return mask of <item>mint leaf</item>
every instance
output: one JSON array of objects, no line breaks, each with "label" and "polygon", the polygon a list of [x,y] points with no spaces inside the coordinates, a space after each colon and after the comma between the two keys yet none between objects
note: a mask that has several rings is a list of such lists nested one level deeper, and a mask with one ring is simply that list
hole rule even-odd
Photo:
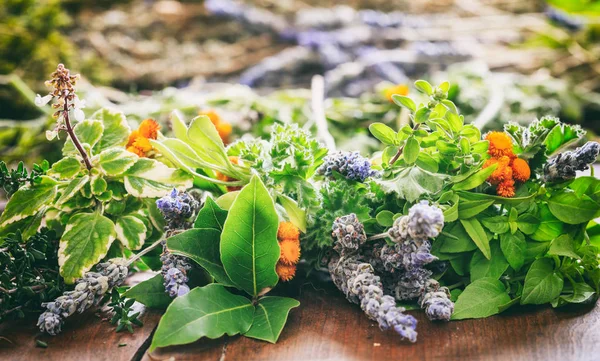
[{"label": "mint leaf", "polygon": [[525,238],[521,232],[515,232],[515,234],[509,233],[508,232],[500,235],[500,244],[502,251],[508,262],[513,269],[517,271],[522,267],[525,261],[525,256],[527,248],[527,244]]},{"label": "mint leaf", "polygon": [[280,251],[277,239],[277,232],[279,221],[273,201],[268,191],[258,176],[254,176],[248,185],[243,188],[233,203],[226,219],[221,237],[221,260],[227,274],[233,283],[252,296],[256,296],[266,289],[271,288],[277,284],[278,278],[275,267],[280,255]]},{"label": "mint leaf", "polygon": [[462,219],[460,221],[464,228],[467,233],[483,254],[488,260],[491,259],[491,252],[489,242],[487,235],[480,222],[475,218],[471,218],[466,220]]},{"label": "mint leaf", "polygon": [[564,191],[553,196],[548,201],[548,206],[553,215],[561,221],[568,224],[578,224],[590,221],[596,217],[598,212],[600,209],[600,205],[594,201],[588,196],[577,197],[575,192],[568,192]]},{"label": "mint leaf", "polygon": [[564,223],[562,222],[553,215],[546,203],[543,203],[538,206],[539,211],[540,223],[537,229],[530,237],[537,241],[550,241],[561,235],[563,232]]},{"label": "mint leaf", "polygon": [[268,296],[260,299],[256,308],[251,328],[244,334],[245,336],[274,343],[276,343],[288,318],[289,311],[293,308],[297,307],[301,304],[298,301],[291,298],[281,297],[272,297]]},{"label": "mint leaf", "polygon": [[563,234],[552,241],[548,252],[550,255],[565,256],[573,258],[580,259],[579,255],[576,252],[576,245],[574,240],[572,236],[568,234]]},{"label": "mint leaf", "polygon": [[517,223],[518,229],[522,231],[525,234],[529,235],[534,233],[538,228],[540,224],[540,220],[531,213],[525,213],[520,215],[517,219]]},{"label": "mint leaf", "polygon": [[384,144],[389,145],[398,145],[399,142],[397,140],[396,132],[386,125],[382,123],[376,122],[369,125],[369,129],[372,135]]},{"label": "mint leaf", "polygon": [[196,288],[185,295],[177,298],[170,304],[160,321],[150,347],[150,353],[158,347],[163,347],[191,343],[203,337],[214,339],[226,334],[230,336],[247,332],[251,325],[254,313],[254,307],[250,300],[242,296],[231,294],[222,285],[211,284],[200,288]]},{"label": "mint leaf", "polygon": [[493,217],[486,217],[481,219],[481,223],[488,229],[492,232],[496,234],[501,234],[505,233],[509,231],[509,227],[508,218],[505,216],[495,216]]},{"label": "mint leaf", "polygon": [[564,281],[554,270],[554,261],[549,258],[540,258],[533,262],[526,276],[521,300],[521,304],[542,304],[550,302],[560,295],[562,290]]},{"label": "mint leaf", "polygon": [[499,307],[508,304],[511,300],[502,282],[492,278],[481,278],[470,284],[466,288],[458,297],[452,317],[453,320],[459,320],[473,318],[484,318],[499,313]]},{"label": "mint leaf", "polygon": [[496,241],[491,244],[491,258],[487,260],[481,252],[475,252],[470,264],[471,280],[472,282],[478,279],[489,277],[487,278],[499,279],[507,269],[509,265],[500,248],[499,242]]}]

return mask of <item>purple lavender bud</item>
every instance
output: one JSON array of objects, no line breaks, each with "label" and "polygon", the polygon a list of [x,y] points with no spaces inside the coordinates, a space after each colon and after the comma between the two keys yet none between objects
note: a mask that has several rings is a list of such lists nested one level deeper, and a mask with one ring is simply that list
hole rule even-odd
[{"label": "purple lavender bud", "polygon": [[544,167],[544,173],[541,179],[545,182],[558,182],[568,180],[575,178],[577,171],[583,171],[589,169],[589,166],[595,162],[600,152],[600,145],[596,142],[588,142],[574,151],[566,151],[557,155],[549,160]]},{"label": "purple lavender bud", "polygon": [[332,228],[332,236],[334,239],[334,249],[341,253],[348,251],[356,251],[367,239],[364,229],[364,227],[355,214],[350,214],[345,216],[339,217],[334,221]]},{"label": "purple lavender bud", "polygon": [[187,273],[192,267],[187,258],[180,256],[173,255],[166,248],[160,258],[163,264],[161,268],[161,272],[163,276],[165,291],[171,297],[177,297],[186,294],[190,289],[187,284],[188,280]]},{"label": "purple lavender bud", "polygon": [[335,179],[333,176],[333,172],[337,172],[347,179],[356,181],[363,182],[370,177],[375,177],[379,175],[379,173],[371,168],[371,163],[367,158],[363,157],[357,152],[337,152],[326,157],[323,164],[318,168],[317,173],[325,176],[331,179]]},{"label": "purple lavender bud", "polygon": [[430,206],[428,201],[423,200],[410,208],[408,218],[409,218],[408,225],[408,233],[412,238],[419,239],[432,239],[437,237],[443,228],[444,224],[444,219],[443,212],[438,208],[434,206]]},{"label": "purple lavender bud", "polygon": [[433,279],[429,279],[426,284],[426,290],[422,297],[420,298],[419,303],[424,310],[427,316],[431,320],[440,320],[449,321],[454,310],[454,305],[450,298],[450,293],[447,287],[441,287],[439,283]]},{"label": "purple lavender bud", "polygon": [[156,201],[156,205],[163,215],[167,224],[166,226],[166,230],[170,230],[183,229],[187,227],[191,221],[192,216],[194,215],[199,207],[199,202],[186,192],[179,192],[175,189],[173,189],[170,194],[163,197]]}]

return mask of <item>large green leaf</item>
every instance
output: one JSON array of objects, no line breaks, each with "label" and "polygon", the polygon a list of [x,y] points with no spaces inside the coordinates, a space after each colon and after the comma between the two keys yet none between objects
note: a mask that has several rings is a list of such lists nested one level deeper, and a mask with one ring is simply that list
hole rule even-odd
[{"label": "large green leaf", "polygon": [[564,256],[578,259],[580,258],[576,251],[577,246],[575,241],[570,234],[563,234],[552,241],[548,253],[552,255]]},{"label": "large green leaf", "polygon": [[540,220],[539,228],[529,237],[537,241],[550,241],[561,235],[563,232],[564,223],[554,216],[546,203],[542,203],[538,205]]},{"label": "large green leaf", "polygon": [[203,337],[214,339],[226,334],[230,336],[247,332],[253,322],[254,308],[251,301],[244,297],[230,293],[222,285],[212,284],[200,288],[196,288],[185,295],[177,298],[170,304],[160,321],[150,347],[150,353],[158,347],[163,347],[191,343]]},{"label": "large green leaf", "polygon": [[184,256],[193,260],[205,269],[214,277],[217,282],[227,286],[232,286],[234,285],[225,271],[220,256],[220,244],[221,232],[214,228],[193,228],[171,237],[167,241],[167,248],[174,254]]},{"label": "large green leaf", "polygon": [[98,156],[98,163],[100,167],[107,175],[111,176],[115,176],[119,175],[123,173],[136,163],[139,157],[123,148],[110,148],[101,152]]},{"label": "large green leaf", "polygon": [[564,281],[554,269],[554,261],[550,258],[540,258],[533,262],[526,276],[521,300],[521,304],[542,304],[550,302],[560,295],[562,290]]},{"label": "large green leaf", "polygon": [[251,328],[244,334],[245,336],[274,343],[276,343],[288,318],[289,311],[293,308],[297,307],[301,304],[295,299],[283,297],[274,297],[268,296],[260,299],[256,308]]},{"label": "large green leaf", "polygon": [[525,238],[521,232],[518,231],[513,234],[509,232],[500,235],[500,243],[502,251],[508,262],[513,269],[517,271],[522,267],[525,261],[525,258],[527,246]]},{"label": "large green leaf", "polygon": [[32,186],[29,185],[22,187],[16,192],[12,196],[0,218],[0,227],[4,227],[12,223],[33,215],[39,211],[40,209],[53,200],[57,192],[56,181],[51,178],[46,176],[41,176],[41,182]]},{"label": "large green leaf", "polygon": [[596,202],[586,195],[579,197],[576,196],[575,192],[562,192],[552,196],[548,201],[549,208],[553,215],[561,221],[568,224],[578,224],[590,221],[595,218],[600,210],[600,205]]},{"label": "large green leaf", "polygon": [[92,114],[91,119],[96,119],[102,122],[104,130],[99,142],[95,145],[94,153],[98,153],[112,147],[118,147],[126,145],[131,130],[123,113],[117,110],[109,108],[103,108]]},{"label": "large green leaf", "polygon": [[126,291],[123,295],[124,297],[131,298],[151,308],[166,309],[173,299],[165,292],[164,279],[161,274],[158,274],[149,279],[139,283]]},{"label": "large green leaf", "polygon": [[491,278],[481,278],[470,284],[466,288],[458,297],[452,317],[453,320],[457,320],[473,318],[484,318],[499,313],[499,308],[512,300],[506,291],[504,284],[498,280]]},{"label": "large green leaf", "polygon": [[481,252],[475,252],[470,264],[471,280],[472,282],[478,279],[489,277],[487,278],[499,279],[507,269],[509,265],[502,252],[499,242],[495,241],[491,244],[491,258],[487,259]]},{"label": "large green leaf", "polygon": [[174,188],[181,190],[185,190],[192,186],[192,179],[190,175],[184,171],[170,168],[164,164],[152,159],[145,158],[141,158],[124,173],[124,182],[126,190],[133,196],[147,198],[154,198],[163,196]]},{"label": "large green leaf", "polygon": [[384,190],[388,193],[394,192],[397,193],[399,198],[403,198],[410,202],[414,202],[421,196],[438,192],[442,187],[446,176],[442,174],[428,172],[417,166],[413,166],[402,170],[393,178],[388,180],[382,180],[378,181]]},{"label": "large green leaf", "polygon": [[464,220],[462,218],[460,221],[464,228],[467,233],[480,250],[485,257],[489,260],[491,259],[491,252],[489,242],[487,235],[480,222],[475,218],[472,218]]},{"label": "large green leaf", "polygon": [[116,221],[115,228],[116,235],[119,240],[127,249],[134,250],[139,250],[143,245],[145,241],[147,232],[147,227],[141,219],[132,215],[120,216]]},{"label": "large green leaf", "polygon": [[195,150],[198,155],[208,163],[224,166],[230,165],[222,140],[218,133],[218,132],[208,116],[201,115],[194,118],[190,123],[187,133],[188,139],[187,143]]},{"label": "large green leaf", "polygon": [[258,176],[254,176],[248,185],[243,188],[233,203],[225,222],[221,238],[221,259],[224,267],[232,282],[252,296],[257,296],[267,289],[274,287],[277,283],[278,277],[275,271],[275,267],[280,255],[280,251],[277,239],[278,219],[273,200],[268,191]]},{"label": "large green leaf", "polygon": [[[98,120],[87,119],[75,125],[74,131],[79,141],[82,145],[86,144],[92,147],[101,139],[104,128],[102,122]],[[78,151],[75,147],[71,139],[69,137],[65,142],[62,150],[64,155],[71,154],[75,154],[79,155]]]},{"label": "large green leaf", "polygon": [[60,241],[59,252],[59,258],[60,272],[67,283],[72,283],[75,279],[80,277],[94,265],[100,261],[107,253],[116,236],[115,230],[115,226],[112,221],[98,212],[92,213],[80,213],[71,217],[65,228],[65,231]]}]

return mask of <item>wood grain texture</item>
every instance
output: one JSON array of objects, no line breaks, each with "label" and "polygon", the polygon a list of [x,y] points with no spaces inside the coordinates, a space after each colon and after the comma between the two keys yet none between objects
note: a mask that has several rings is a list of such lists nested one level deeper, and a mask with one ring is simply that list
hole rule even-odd
[{"label": "wood grain texture", "polygon": [[[383,332],[363,314],[358,306],[348,303],[338,291],[330,286],[317,290],[306,284],[297,296],[302,305],[292,311],[277,345],[237,336],[211,340],[205,339],[189,345],[159,349],[151,355],[146,353],[151,335],[160,317],[159,313],[151,311],[144,315],[144,327],[137,329],[134,335],[114,332],[114,327],[91,312],[76,316],[68,321],[62,334],[56,337],[40,334],[34,326],[35,319],[0,326],[0,337],[6,337],[12,344],[0,338],[0,360],[58,360],[62,361],[79,360],[213,360],[217,361],[290,360],[455,360],[520,361],[524,360],[563,361],[588,361],[600,359],[600,308],[591,305],[554,310],[548,307],[531,307],[517,308],[502,315],[480,320],[470,320],[447,323],[433,323],[427,320],[421,312],[413,311],[418,320],[419,339],[415,344],[403,342],[392,332]],[[48,349],[35,347],[36,338],[48,342]],[[128,345],[119,348],[120,342]]]},{"label": "wood grain texture", "polygon": [[358,306],[348,303],[339,292],[332,288],[316,291],[306,286],[299,298],[302,306],[292,310],[287,324],[278,343],[274,345],[238,336],[216,340],[203,340],[190,345],[160,349],[142,359],[147,361],[168,359],[185,360],[357,360],[460,360],[520,361],[524,360],[567,361],[600,359],[600,309],[592,306],[556,310],[546,307],[525,307],[483,320],[470,320],[447,323],[433,323],[427,320],[420,311],[411,312],[417,317],[419,337],[415,344],[403,342],[392,332],[383,332],[372,322],[367,319]]}]

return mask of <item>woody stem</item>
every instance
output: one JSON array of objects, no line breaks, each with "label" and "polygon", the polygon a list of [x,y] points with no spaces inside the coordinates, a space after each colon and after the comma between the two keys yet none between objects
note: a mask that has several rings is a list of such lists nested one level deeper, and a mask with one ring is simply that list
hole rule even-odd
[{"label": "woody stem", "polygon": [[92,169],[92,165],[90,161],[87,153],[79,141],[76,135],[70,122],[69,116],[68,103],[67,99],[65,99],[63,110],[63,115],[67,133],[71,139],[77,149],[81,155],[86,166],[88,170]]}]

